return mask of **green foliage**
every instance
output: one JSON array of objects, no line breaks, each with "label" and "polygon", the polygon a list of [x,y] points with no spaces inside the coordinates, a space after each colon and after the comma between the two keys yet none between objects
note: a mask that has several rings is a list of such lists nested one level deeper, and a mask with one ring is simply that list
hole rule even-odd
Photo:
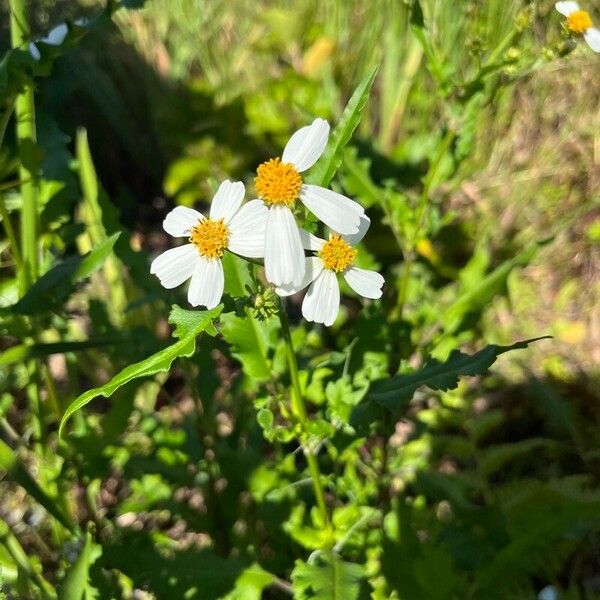
[{"label": "green foliage", "polygon": [[110,254],[116,241],[121,233],[115,233],[83,257],[78,256],[67,258],[52,268],[34,283],[23,297],[11,308],[16,314],[29,315],[38,314],[48,311],[53,311],[63,304],[73,291],[75,284],[86,279],[99,270]]},{"label": "green foliage", "polygon": [[25,489],[30,496],[38,502],[60,523],[68,529],[73,529],[73,525],[65,515],[63,511],[55,499],[51,498],[30,475],[15,451],[7,445],[4,441],[0,440],[0,468],[8,474],[14,481]]},{"label": "green foliage", "polygon": [[379,67],[374,67],[357,87],[345,108],[335,128],[332,133],[326,149],[322,157],[310,174],[310,182],[323,186],[328,186],[337,172],[343,160],[343,151],[350,141],[353,133],[359,124],[377,74]]},{"label": "green foliage", "polygon": [[204,332],[213,335],[217,334],[212,322],[221,313],[222,305],[209,311],[191,311],[182,309],[176,305],[172,308],[169,319],[175,327],[174,336],[178,338],[177,342],[143,360],[128,366],[102,386],[89,390],[81,395],[69,404],[62,417],[59,428],[59,435],[61,434],[66,423],[72,415],[98,396],[109,397],[118,389],[133,380],[142,377],[146,377],[168,370],[175,359],[192,355],[196,348],[196,337]]},{"label": "green foliage", "polygon": [[359,565],[343,562],[335,553],[328,556],[320,556],[316,559],[314,564],[297,561],[292,574],[294,597],[300,600],[307,600],[312,598],[320,600],[356,600],[360,597],[360,583],[364,573],[363,568]]},{"label": "green foliage", "polygon": [[460,377],[465,376],[473,376],[483,374],[495,361],[498,356],[512,350],[525,348],[531,343],[545,338],[537,338],[505,346],[489,345],[473,355],[464,354],[457,350],[453,351],[447,361],[443,363],[431,358],[421,370],[411,374],[399,375],[387,380],[373,382],[369,392],[368,398],[384,406],[394,415],[398,415],[402,409],[412,398],[416,390],[424,385],[434,390],[450,390],[456,388]]},{"label": "green foliage", "polygon": [[[0,589],[17,598],[72,600],[148,598],[378,600],[534,598],[549,584],[565,599],[597,594],[595,547],[599,544],[597,371],[593,313],[598,297],[590,278],[597,245],[591,127],[597,112],[593,64],[581,39],[568,39],[550,2],[484,2],[300,0],[296,3],[226,2],[111,0],[102,8],[43,2],[32,8],[32,35],[0,60],[0,428]],[[185,309],[186,285],[167,290],[148,272],[152,258],[178,243],[160,227],[172,205],[196,206],[208,215],[206,202],[222,179],[242,180],[250,200],[257,164],[279,153],[291,133],[317,117],[328,119],[332,131],[324,153],[305,178],[357,200],[367,211],[372,227],[357,248],[356,266],[380,272],[386,280],[380,300],[362,299],[342,277],[339,319],[329,328],[302,319],[302,295],[281,300],[264,277],[262,261],[224,252],[224,301],[214,310]],[[293,212],[300,225],[324,237],[326,230],[297,203]],[[63,22],[69,30],[60,45],[41,40]],[[32,256],[37,264],[35,282],[22,275]],[[546,330],[553,342],[533,343]],[[577,63],[566,57],[577,46]],[[39,61],[27,48],[34,41]]]},{"label": "green foliage", "polygon": [[94,543],[91,533],[87,532],[83,540],[83,546],[77,558],[68,571],[59,592],[58,596],[59,600],[97,600],[99,597],[97,589],[93,588],[90,582],[89,576],[90,566],[102,555],[102,547]]},{"label": "green foliage", "polygon": [[278,327],[275,319],[260,320],[251,314],[251,309],[246,308],[242,317],[233,313],[223,314],[221,330],[225,340],[230,344],[233,356],[242,363],[245,372],[250,378],[259,382],[271,379],[273,374],[272,361],[270,357],[270,348]]}]

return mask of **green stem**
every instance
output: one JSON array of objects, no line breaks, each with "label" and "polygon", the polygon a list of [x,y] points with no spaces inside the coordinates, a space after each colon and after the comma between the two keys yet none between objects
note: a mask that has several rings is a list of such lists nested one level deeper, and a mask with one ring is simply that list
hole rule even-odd
[{"label": "green stem", "polygon": [[445,136],[442,141],[437,154],[424,179],[423,188],[418,201],[416,224],[413,234],[407,245],[403,270],[399,285],[397,303],[393,314],[394,318],[401,320],[406,302],[411,269],[416,256],[415,249],[416,242],[424,220],[432,187],[443,159],[455,138],[455,131],[449,128]]},{"label": "green stem", "polygon": [[33,583],[39,590],[43,599],[47,600],[56,598],[56,592],[52,586],[38,573],[35,566],[30,560],[20,543],[18,539],[13,533],[8,525],[4,520],[0,520],[0,543],[7,551],[18,567],[20,572],[28,582]]},{"label": "green stem", "polygon": [[[0,193],[0,215],[2,218],[3,224],[11,249],[11,253],[15,262],[17,272],[21,272],[21,257],[17,240],[10,218],[8,211],[4,202],[4,198]],[[15,107],[15,102],[11,99],[7,104],[7,106],[0,120],[0,148],[2,148],[7,127]]]},{"label": "green stem", "polygon": [[302,439],[300,440],[304,450],[318,508],[327,532],[331,534],[332,528],[325,499],[320,470],[317,458],[309,444],[307,444],[308,439],[306,428],[308,417],[299,379],[298,367],[285,306],[283,300],[280,299],[279,314],[283,339],[285,344],[286,357],[292,385],[291,404],[291,410],[302,429]]},{"label": "green stem", "polygon": [[[21,215],[21,250],[22,264],[20,283],[20,292],[22,296],[38,276],[38,190],[37,171],[35,165],[24,165],[23,158],[27,153],[31,154],[36,141],[35,107],[33,87],[32,83],[26,83],[24,91],[17,96],[15,107],[16,121],[16,134],[21,162],[19,168],[19,177],[21,181],[22,210]],[[30,37],[30,31],[26,13],[26,0],[10,0],[11,33],[12,47],[17,48],[21,47],[27,43]]]}]

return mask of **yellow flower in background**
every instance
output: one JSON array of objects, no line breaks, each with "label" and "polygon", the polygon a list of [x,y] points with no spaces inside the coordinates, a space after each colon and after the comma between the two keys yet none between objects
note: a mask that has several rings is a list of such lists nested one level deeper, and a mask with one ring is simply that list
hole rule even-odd
[{"label": "yellow flower in background", "polygon": [[583,36],[588,45],[595,52],[600,53],[600,30],[594,27],[591,17],[587,11],[581,9],[579,4],[574,1],[563,1],[555,3],[555,7],[557,11],[566,17],[566,27],[571,34],[577,36]]}]

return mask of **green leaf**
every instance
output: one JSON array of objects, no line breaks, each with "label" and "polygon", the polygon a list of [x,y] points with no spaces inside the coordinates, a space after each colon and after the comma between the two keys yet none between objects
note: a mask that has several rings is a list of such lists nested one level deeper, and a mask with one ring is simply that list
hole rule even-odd
[{"label": "green leaf", "polygon": [[446,334],[452,334],[459,328],[464,318],[467,314],[479,311],[489,304],[493,298],[503,291],[506,285],[506,280],[513,269],[528,265],[543,244],[548,242],[543,242],[534,245],[501,265],[474,285],[469,285],[457,299],[445,312],[442,320]]},{"label": "green leaf", "polygon": [[359,598],[361,593],[361,581],[364,575],[364,570],[361,565],[345,562],[336,555],[332,553],[326,557],[321,556],[314,565],[297,560],[291,576],[293,585],[294,597],[298,600],[312,599],[317,600],[355,600]]},{"label": "green leaf", "polygon": [[73,525],[55,502],[38,484],[31,476],[13,449],[0,439],[0,469],[4,470],[12,479],[20,485],[41,505],[65,527],[70,530],[73,530]]},{"label": "green leaf", "polygon": [[33,284],[24,297],[11,308],[14,313],[29,315],[51,311],[60,306],[73,291],[76,284],[88,278],[99,269],[112,251],[114,245],[121,233],[115,233],[84,256],[73,256],[63,261],[52,268]]},{"label": "green leaf", "polygon": [[585,545],[584,539],[600,532],[600,494],[596,488],[591,487],[589,479],[584,477],[571,477],[551,480],[547,482],[520,479],[512,482],[502,490],[499,498],[510,538],[488,561],[477,570],[470,592],[467,596],[471,598],[498,598],[521,597],[511,595],[520,585],[529,583],[531,576],[548,581],[554,580],[564,570],[568,557],[572,556],[574,540],[578,540]]},{"label": "green leaf", "polygon": [[73,341],[67,341],[51,343],[33,344],[21,344],[13,346],[0,354],[0,366],[4,366],[21,362],[33,358],[37,358],[44,357],[55,354],[62,354],[70,352],[77,352],[93,348],[123,343],[123,339],[114,338],[112,339],[104,339]]},{"label": "green leaf", "polygon": [[342,163],[344,147],[349,143],[353,133],[359,124],[379,67],[378,65],[364,78],[354,92],[345,108],[341,117],[331,136],[327,147],[323,155],[311,172],[307,180],[311,183],[322,186],[328,186]]},{"label": "green leaf", "polygon": [[262,596],[262,591],[276,580],[276,577],[262,568],[258,563],[254,563],[250,567],[246,568],[236,580],[234,589],[229,593],[221,598],[221,600],[261,600]]},{"label": "green leaf", "polygon": [[168,371],[173,361],[179,357],[189,357],[194,353],[196,346],[196,338],[201,332],[206,332],[210,335],[215,335],[216,331],[213,325],[213,320],[219,316],[222,310],[222,305],[208,311],[187,311],[174,304],[168,321],[176,326],[174,335],[179,341],[143,360],[128,366],[102,386],[87,391],[74,400],[66,410],[62,418],[59,429],[59,436],[61,436],[66,423],[73,414],[98,396],[110,397],[115,391],[127,383],[137,378],[150,376],[160,372]]},{"label": "green leaf", "polygon": [[253,290],[255,286],[250,271],[250,263],[230,252],[226,252],[223,256],[222,263],[224,271],[225,285],[224,292],[232,297],[248,297],[248,288]]},{"label": "green leaf", "polygon": [[377,381],[372,384],[367,399],[377,402],[396,415],[412,398],[416,390],[423,385],[435,390],[449,390],[457,387],[459,377],[479,375],[484,373],[494,363],[498,356],[512,350],[526,348],[529,344],[542,339],[548,339],[549,335],[515,343],[509,346],[490,345],[472,355],[465,354],[457,350],[453,351],[447,361],[442,363],[434,359],[430,359],[423,368],[416,372],[406,375],[399,375],[390,379]]},{"label": "green leaf", "polygon": [[265,320],[260,320],[252,316],[250,309],[245,308],[245,316],[240,317],[233,313],[224,314],[221,319],[222,327],[221,331],[226,341],[230,344],[233,356],[240,361],[247,376],[257,381],[265,381],[272,378],[272,368],[270,356],[270,350],[272,346],[271,339],[278,326],[276,319],[272,318]]},{"label": "green leaf", "polygon": [[557,445],[556,441],[540,438],[529,438],[520,441],[492,446],[480,452],[479,465],[481,472],[484,476],[488,477],[503,468],[508,462],[512,461],[537,449]]},{"label": "green leaf", "polygon": [[90,532],[86,532],[83,547],[78,557],[68,570],[63,584],[58,595],[58,600],[93,600],[99,598],[98,591],[91,586],[89,579],[89,571],[91,566],[102,554],[102,547],[94,543]]}]

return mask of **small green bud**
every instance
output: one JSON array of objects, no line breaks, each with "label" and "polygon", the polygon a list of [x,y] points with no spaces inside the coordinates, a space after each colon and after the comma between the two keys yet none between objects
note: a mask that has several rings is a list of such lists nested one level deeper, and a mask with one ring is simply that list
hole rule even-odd
[{"label": "small green bud", "polygon": [[265,320],[276,314],[278,310],[278,306],[277,297],[273,288],[269,287],[261,291],[253,298],[252,315],[261,320]]},{"label": "small green bud", "polygon": [[521,50],[515,47],[512,47],[507,50],[505,57],[508,62],[516,62],[521,56]]}]

